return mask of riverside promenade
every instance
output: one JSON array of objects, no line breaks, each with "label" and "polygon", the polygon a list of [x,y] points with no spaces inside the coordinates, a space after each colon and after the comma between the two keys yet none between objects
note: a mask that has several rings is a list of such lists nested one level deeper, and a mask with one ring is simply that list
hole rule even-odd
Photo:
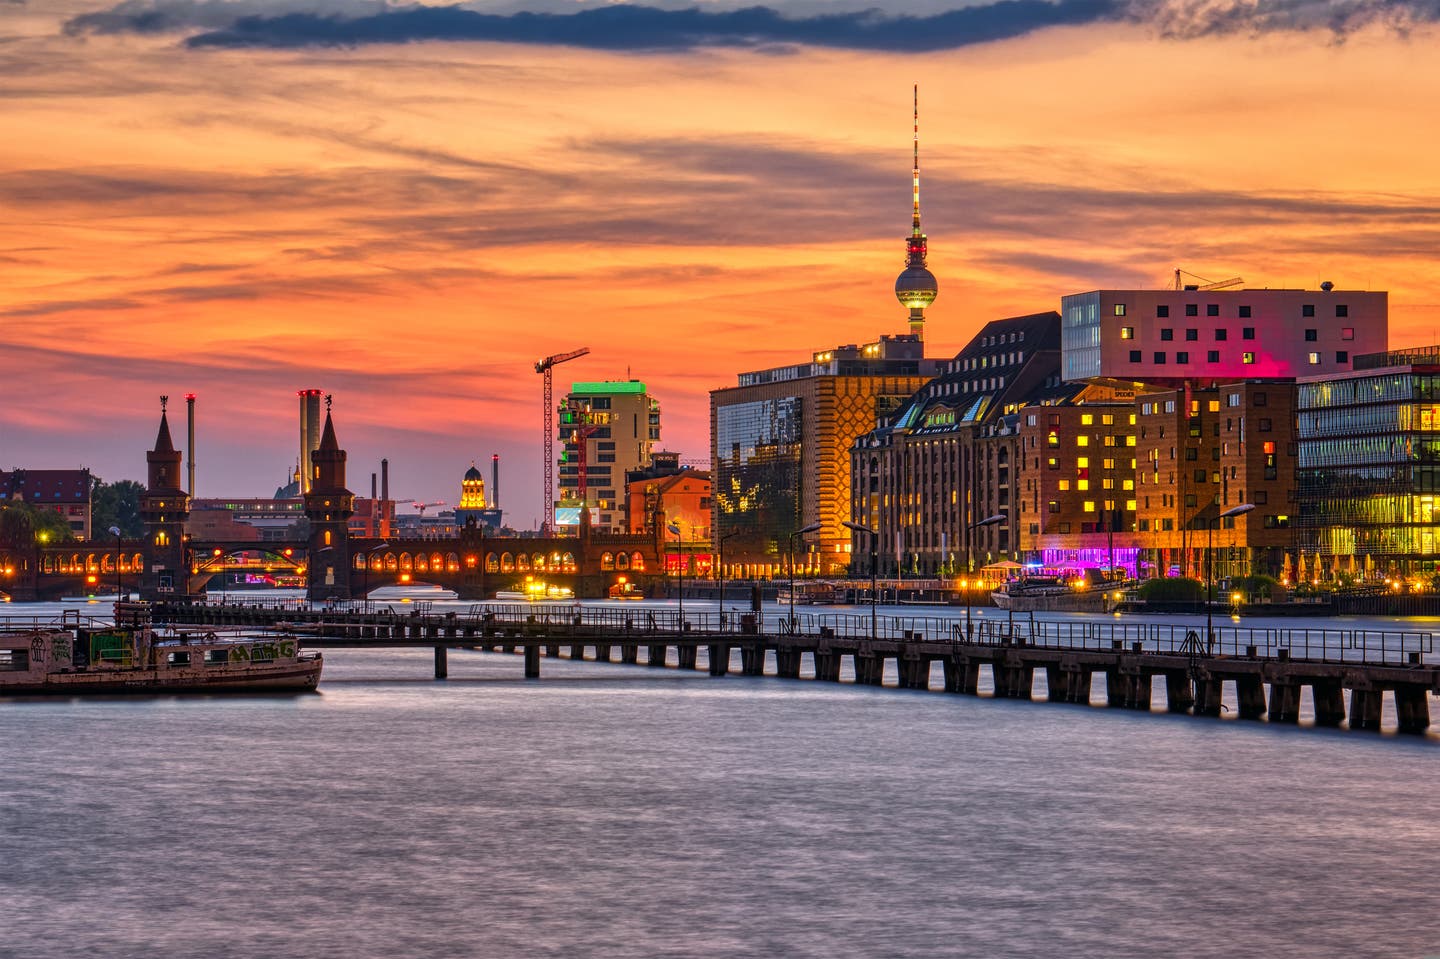
[{"label": "riverside promenade", "polygon": [[944,692],[978,696],[984,671],[996,697],[1035,700],[1037,672],[1043,676],[1044,701],[1091,704],[1103,679],[1099,700],[1114,708],[1150,712],[1156,679],[1163,683],[1168,711],[1203,717],[1221,716],[1228,686],[1241,719],[1297,724],[1307,688],[1316,726],[1380,730],[1385,696],[1393,697],[1398,731],[1422,734],[1430,725],[1429,696],[1440,695],[1440,669],[1431,663],[1435,637],[1426,631],[1215,626],[1207,642],[1199,630],[1176,624],[984,619],[967,634],[965,620],[952,617],[874,615],[861,612],[806,614],[791,620],[788,613],[736,614],[649,607],[482,603],[464,611],[434,612],[422,605],[403,614],[362,603],[318,604],[286,601],[255,605],[155,603],[154,622],[174,625],[259,628],[295,633],[314,648],[428,647],[434,650],[436,679],[448,676],[447,649],[481,649],[523,654],[526,677],[540,678],[542,659],[553,658],[705,670],[717,678],[734,670],[744,675],[839,682],[847,660],[854,683],[880,687],[890,660],[900,689],[929,690],[937,673]]}]

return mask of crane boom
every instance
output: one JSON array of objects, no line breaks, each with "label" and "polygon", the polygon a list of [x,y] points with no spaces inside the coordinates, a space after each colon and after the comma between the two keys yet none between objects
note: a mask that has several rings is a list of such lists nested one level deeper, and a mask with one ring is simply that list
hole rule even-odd
[{"label": "crane boom", "polygon": [[543,506],[544,518],[541,532],[549,534],[554,524],[554,455],[553,446],[554,436],[553,367],[586,355],[591,351],[587,346],[575,350],[550,356],[535,363],[535,373],[543,375],[543,452],[544,460],[543,475],[544,479]]}]

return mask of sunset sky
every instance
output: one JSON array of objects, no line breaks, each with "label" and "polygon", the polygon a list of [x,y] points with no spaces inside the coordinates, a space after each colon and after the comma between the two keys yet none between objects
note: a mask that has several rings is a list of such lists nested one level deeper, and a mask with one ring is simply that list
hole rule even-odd
[{"label": "sunset sky", "polygon": [[370,473],[390,457],[393,496],[453,503],[468,464],[502,455],[501,503],[513,524],[528,529],[540,514],[540,357],[588,345],[592,355],[560,368],[556,383],[632,376],[646,381],[663,404],[663,445],[699,461],[708,456],[708,390],[735,383],[735,372],[798,361],[815,350],[906,330],[906,313],[892,297],[909,223],[911,83],[920,83],[923,218],[940,291],[926,331],[931,355],[950,356],[988,319],[1055,308],[1066,292],[1166,284],[1176,266],[1211,279],[1242,275],[1249,285],[1390,290],[1392,347],[1440,342],[1440,69],[1432,7],[1402,3],[1013,0],[967,6],[920,0],[903,20],[824,0],[773,4],[773,14],[728,4],[475,3],[422,7],[344,0],[0,0],[0,324],[6,399],[0,422],[0,469],[89,467],[106,479],[141,478],[164,392],[183,431],[183,393],[199,393],[198,495],[270,495],[296,461],[298,388],[332,391],[353,490],[368,495]]}]

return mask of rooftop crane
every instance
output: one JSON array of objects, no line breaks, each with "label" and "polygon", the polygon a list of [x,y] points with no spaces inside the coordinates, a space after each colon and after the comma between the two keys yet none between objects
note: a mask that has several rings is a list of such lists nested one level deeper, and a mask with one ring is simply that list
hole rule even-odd
[{"label": "rooftop crane", "polygon": [[[1238,276],[1219,281],[1210,281],[1189,272],[1176,268],[1174,272],[1174,290],[1211,291],[1230,289],[1244,284],[1243,278]],[[1182,274],[1200,282],[1200,284],[1192,285],[1183,284]]]},{"label": "rooftop crane", "polygon": [[535,373],[543,375],[543,434],[544,476],[543,504],[544,516],[542,531],[548,534],[554,526],[554,453],[553,449],[554,433],[553,367],[586,355],[590,352],[588,346],[576,350],[547,357],[535,363]]}]

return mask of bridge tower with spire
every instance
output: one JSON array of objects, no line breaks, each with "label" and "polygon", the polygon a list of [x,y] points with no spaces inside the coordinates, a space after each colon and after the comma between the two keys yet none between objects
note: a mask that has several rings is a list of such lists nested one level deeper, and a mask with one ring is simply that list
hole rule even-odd
[{"label": "bridge tower with spire", "polygon": [[304,496],[304,506],[310,529],[307,559],[307,577],[308,597],[312,600],[347,599],[351,596],[350,583],[352,563],[348,521],[353,512],[354,494],[346,488],[346,452],[338,446],[330,410],[332,397],[325,396],[326,412],[320,445],[311,455],[311,473],[308,492]]},{"label": "bridge tower with spire", "polygon": [[185,528],[189,515],[190,499],[183,487],[182,453],[174,447],[166,412],[169,396],[162,396],[160,424],[154,449],[147,453],[147,487],[140,499],[140,512],[145,529],[144,568],[140,581],[140,594],[144,599],[171,598],[188,594],[189,572]]},{"label": "bridge tower with spire", "polygon": [[905,268],[896,280],[895,291],[898,301],[909,310],[910,333],[923,339],[925,309],[932,304],[939,292],[935,276],[927,267],[928,242],[921,226],[919,183],[918,83],[914,88],[914,119],[912,185],[912,232],[906,242],[907,259]]}]

